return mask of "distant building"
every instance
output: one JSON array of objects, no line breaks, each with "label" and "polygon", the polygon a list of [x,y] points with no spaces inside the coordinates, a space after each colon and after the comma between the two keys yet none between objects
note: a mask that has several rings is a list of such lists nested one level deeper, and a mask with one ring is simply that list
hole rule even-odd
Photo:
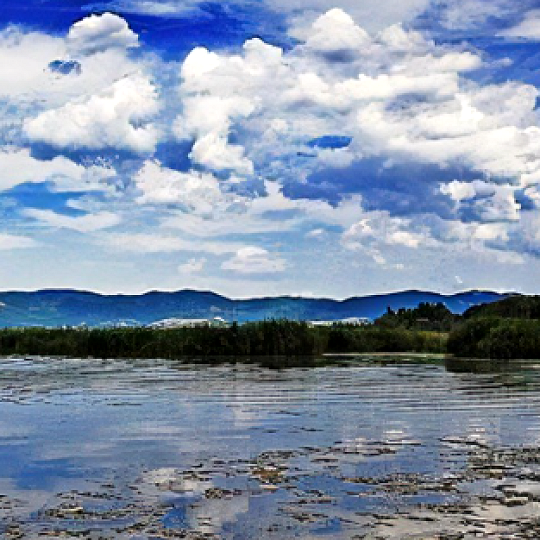
[{"label": "distant building", "polygon": [[223,318],[218,316],[211,318],[210,324],[211,326],[218,327],[229,327],[230,323]]},{"label": "distant building", "polygon": [[353,317],[350,318],[341,319],[335,320],[324,320],[308,321],[308,325],[312,327],[331,327],[335,325],[365,326],[370,324],[373,322],[367,318]]},{"label": "distant building", "polygon": [[344,324],[356,326],[364,326],[372,324],[372,320],[368,318],[360,317],[352,317],[350,318],[346,318],[339,321],[340,324]]},{"label": "distant building", "polygon": [[307,322],[308,326],[313,327],[330,327],[334,325],[338,321],[327,321],[321,320],[319,321],[309,321]]},{"label": "distant building", "polygon": [[211,319],[203,318],[172,318],[160,320],[148,325],[148,327],[156,329],[192,328],[203,327],[226,327],[230,324],[226,320],[220,317],[215,317]]}]

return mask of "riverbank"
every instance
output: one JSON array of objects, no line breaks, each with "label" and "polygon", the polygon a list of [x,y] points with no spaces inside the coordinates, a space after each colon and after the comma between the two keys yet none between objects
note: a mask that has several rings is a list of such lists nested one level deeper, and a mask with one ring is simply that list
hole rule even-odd
[{"label": "riverbank", "polygon": [[373,358],[386,358],[386,357],[399,359],[404,358],[416,359],[420,360],[427,359],[434,359],[443,360],[452,356],[447,354],[439,353],[428,353],[406,352],[400,352],[396,353],[392,352],[363,352],[359,353],[324,353],[322,356],[326,358],[340,358],[349,359],[360,358],[364,359]]},{"label": "riverbank", "polygon": [[328,327],[313,327],[305,323],[285,320],[259,322],[220,328],[211,326],[162,329],[139,327],[94,329],[86,328],[12,328],[0,329],[0,355],[64,356],[82,358],[157,358],[206,362],[221,362],[227,359],[259,362],[259,358],[273,358],[275,367],[291,365],[291,359],[338,357],[344,360],[364,356],[383,358],[388,355],[402,355],[418,359],[439,357],[507,359],[532,359],[540,357],[540,321],[492,318],[478,318],[459,322],[449,333],[387,326],[377,324],[362,326],[339,324]]},{"label": "riverbank", "polygon": [[234,358],[254,359],[262,357],[303,358],[317,358],[324,354],[363,353],[444,353],[446,349],[447,334],[415,330],[391,329],[371,325],[362,327],[343,325],[328,327],[310,327],[306,323],[290,321],[263,321],[224,328],[209,327],[164,329],[132,328],[88,329],[84,328],[49,329],[41,328],[9,329],[0,330],[0,355],[68,356],[82,358],[143,358],[188,359],[206,361]]}]

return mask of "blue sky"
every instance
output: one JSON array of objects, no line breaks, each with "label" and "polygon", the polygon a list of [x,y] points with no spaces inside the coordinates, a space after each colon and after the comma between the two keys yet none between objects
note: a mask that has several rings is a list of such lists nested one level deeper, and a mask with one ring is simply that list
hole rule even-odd
[{"label": "blue sky", "polygon": [[235,297],[288,294],[342,297],[411,288],[448,292],[477,288],[538,293],[540,270],[540,131],[538,114],[540,75],[540,1],[480,0],[232,0],[220,3],[181,0],[34,0],[23,2],[3,2],[0,20],[0,288],[74,287],[112,293],[188,288],[209,289]]}]

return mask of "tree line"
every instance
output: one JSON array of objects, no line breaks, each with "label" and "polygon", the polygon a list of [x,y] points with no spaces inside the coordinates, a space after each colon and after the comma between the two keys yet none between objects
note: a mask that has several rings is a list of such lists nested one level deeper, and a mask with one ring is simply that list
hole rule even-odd
[{"label": "tree line", "polygon": [[521,297],[515,296],[492,304],[473,307],[460,316],[454,314],[442,303],[434,304],[422,303],[412,309],[389,310],[370,325],[358,326],[337,323],[331,326],[311,326],[306,323],[288,320],[271,320],[219,327],[206,326],[191,328],[159,329],[143,327],[93,329],[85,328],[7,328],[0,331],[0,355],[34,355],[109,358],[152,358],[205,360],[240,357],[247,358],[286,358],[315,357],[327,353],[369,353],[386,352],[449,353],[457,357],[507,359],[514,358],[540,358],[540,297]]},{"label": "tree line", "polygon": [[375,325],[398,329],[402,328],[415,329],[424,328],[441,332],[448,332],[446,352],[456,357],[503,359],[540,359],[540,296],[531,296],[513,295],[500,301],[471,307],[461,316],[453,314],[442,304],[420,304],[416,309],[401,309],[395,312],[389,308],[386,314],[375,321]]},{"label": "tree line", "polygon": [[336,324],[330,327],[312,327],[305,323],[287,320],[272,320],[242,324],[234,324],[225,328],[206,326],[191,328],[157,329],[139,327],[98,329],[72,328],[55,329],[41,328],[6,329],[0,330],[0,355],[29,355],[114,358],[210,359],[228,357],[289,357],[318,356],[324,353],[373,352],[443,352],[446,346],[446,336],[440,333],[370,326],[362,327]]}]

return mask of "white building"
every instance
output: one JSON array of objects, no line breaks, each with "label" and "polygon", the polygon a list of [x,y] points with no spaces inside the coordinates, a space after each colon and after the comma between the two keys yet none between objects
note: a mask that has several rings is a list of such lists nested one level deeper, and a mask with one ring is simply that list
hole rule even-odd
[{"label": "white building", "polygon": [[224,327],[228,326],[228,322],[224,319],[220,317],[215,317],[211,319],[203,318],[170,318],[157,321],[149,325],[150,328],[159,329],[189,328],[206,327],[206,326],[213,327]]},{"label": "white building", "polygon": [[353,317],[350,318],[341,319],[335,320],[326,320],[308,321],[308,325],[312,327],[331,327],[335,325],[365,326],[370,324],[373,322],[367,318]]}]

